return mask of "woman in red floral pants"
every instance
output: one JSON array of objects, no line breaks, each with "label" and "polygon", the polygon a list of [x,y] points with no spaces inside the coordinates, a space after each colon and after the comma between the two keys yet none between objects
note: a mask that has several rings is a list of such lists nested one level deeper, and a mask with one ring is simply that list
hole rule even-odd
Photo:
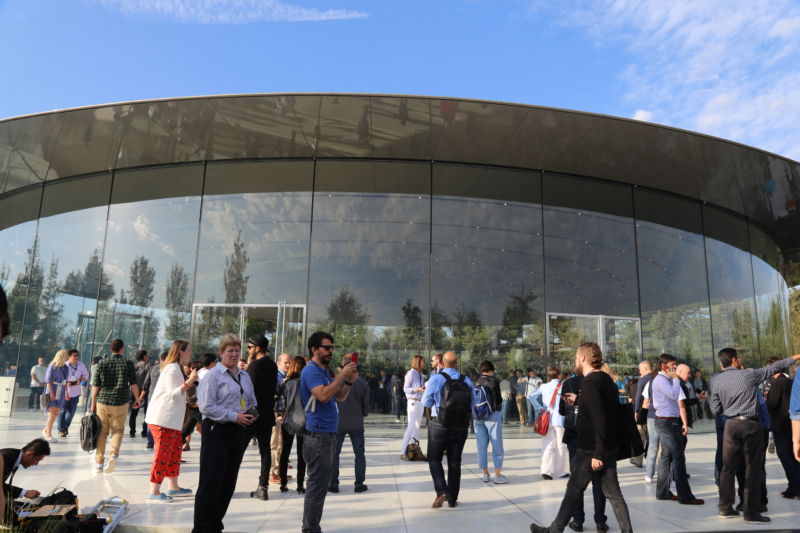
[{"label": "woman in red floral pants", "polygon": [[[160,376],[152,395],[145,420],[154,438],[154,456],[150,476],[150,492],[147,501],[170,502],[176,496],[187,496],[192,494],[192,490],[178,486],[177,478],[179,474],[182,449],[182,437],[181,433],[186,407],[186,391],[196,386],[197,380],[196,370],[185,378],[181,367],[188,361],[192,354],[188,341],[175,340],[161,367]],[[160,492],[161,484],[166,480],[168,489],[166,493]]]}]

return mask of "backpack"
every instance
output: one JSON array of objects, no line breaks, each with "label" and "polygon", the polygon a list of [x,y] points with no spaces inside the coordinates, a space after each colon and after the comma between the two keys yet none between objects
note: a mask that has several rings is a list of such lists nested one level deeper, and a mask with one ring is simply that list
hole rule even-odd
[{"label": "backpack", "polygon": [[473,411],[474,418],[478,420],[486,420],[492,415],[495,410],[493,391],[488,385],[488,381],[484,376],[480,376],[475,382],[473,389],[474,404]]},{"label": "backpack", "polygon": [[302,434],[305,429],[306,417],[306,413],[311,407],[311,412],[315,412],[316,400],[312,393],[305,407],[302,403],[299,391],[300,379],[295,378],[284,382],[283,394],[285,399],[285,407],[283,423],[283,427],[289,434],[296,435]]},{"label": "backpack", "polygon": [[458,379],[451,378],[445,371],[440,374],[445,378],[445,383],[442,389],[441,403],[438,412],[439,423],[446,428],[451,429],[465,429],[469,427],[472,411],[472,403],[473,393],[471,387],[466,383],[464,375],[460,375]]},{"label": "backpack", "polygon": [[80,444],[82,451],[91,452],[95,450],[100,430],[100,419],[95,413],[90,413],[82,418],[80,430]]}]

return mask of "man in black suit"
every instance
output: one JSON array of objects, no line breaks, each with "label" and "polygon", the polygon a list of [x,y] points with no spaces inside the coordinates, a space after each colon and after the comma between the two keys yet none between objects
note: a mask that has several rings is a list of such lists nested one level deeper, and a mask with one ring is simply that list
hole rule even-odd
[{"label": "man in black suit", "polygon": [[[21,449],[8,448],[0,450],[0,462],[3,472],[3,489],[0,495],[0,509],[6,509],[6,502],[23,496],[27,498],[37,498],[40,494],[38,490],[28,490],[12,485],[14,475],[20,466],[24,468],[37,465],[43,458],[50,455],[50,447],[47,441],[40,439],[35,439]],[[5,519],[11,518],[5,515]]]},{"label": "man in black suit", "polygon": [[264,335],[258,334],[249,338],[247,347],[248,355],[256,358],[248,365],[248,373],[253,384],[259,416],[249,428],[247,440],[244,445],[254,437],[257,439],[261,460],[261,465],[258,488],[250,494],[253,499],[268,500],[268,494],[269,474],[271,466],[271,452],[270,443],[272,428],[275,424],[274,411],[274,404],[278,372],[277,365],[268,354],[269,341]]}]

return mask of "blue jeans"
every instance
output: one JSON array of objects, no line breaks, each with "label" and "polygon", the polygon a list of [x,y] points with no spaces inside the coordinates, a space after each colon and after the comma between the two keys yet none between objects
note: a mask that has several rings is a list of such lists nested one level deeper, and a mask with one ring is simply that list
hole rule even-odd
[{"label": "blue jeans", "polygon": [[330,483],[330,487],[338,487],[339,483],[339,460],[344,441],[346,435],[349,435],[355,458],[355,486],[364,485],[366,468],[365,449],[365,437],[364,428],[352,431],[338,431],[336,437],[336,448],[333,460],[333,472]]},{"label": "blue jeans", "polygon": [[80,398],[77,396],[66,401],[64,408],[60,411],[58,419],[58,428],[60,432],[67,432],[77,409],[78,402]]},{"label": "blue jeans", "polygon": [[488,457],[487,459],[489,441],[491,443],[493,451],[492,457],[495,471],[501,469],[503,465],[504,454],[501,416],[500,412],[494,411],[487,420],[474,420],[474,426],[475,430],[478,464],[478,468],[482,469],[486,469],[488,464]]},{"label": "blue jeans", "polygon": [[508,399],[504,399],[502,400],[501,413],[501,420],[504,425],[507,421],[508,408],[510,400]]},{"label": "blue jeans", "polygon": [[646,463],[646,476],[652,478],[655,476],[656,460],[657,462],[660,441],[660,437],[655,427],[655,418],[647,418],[648,439],[648,443]]}]

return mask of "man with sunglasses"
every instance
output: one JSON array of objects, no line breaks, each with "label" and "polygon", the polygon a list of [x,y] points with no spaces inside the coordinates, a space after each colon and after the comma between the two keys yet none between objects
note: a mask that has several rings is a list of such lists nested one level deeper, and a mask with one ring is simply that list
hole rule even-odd
[{"label": "man with sunglasses", "polygon": [[[329,368],[334,349],[334,339],[329,333],[318,331],[310,336],[308,342],[310,361],[301,371],[299,391],[302,404],[307,406],[305,432],[303,446],[303,454],[307,467],[307,476],[302,528],[303,533],[321,533],[320,523],[326,495],[333,473],[333,459],[335,451],[339,417],[336,401],[343,402],[348,396],[352,383],[351,378],[356,370],[356,364],[348,362],[334,378]],[[314,400],[308,405],[313,395]]]}]

